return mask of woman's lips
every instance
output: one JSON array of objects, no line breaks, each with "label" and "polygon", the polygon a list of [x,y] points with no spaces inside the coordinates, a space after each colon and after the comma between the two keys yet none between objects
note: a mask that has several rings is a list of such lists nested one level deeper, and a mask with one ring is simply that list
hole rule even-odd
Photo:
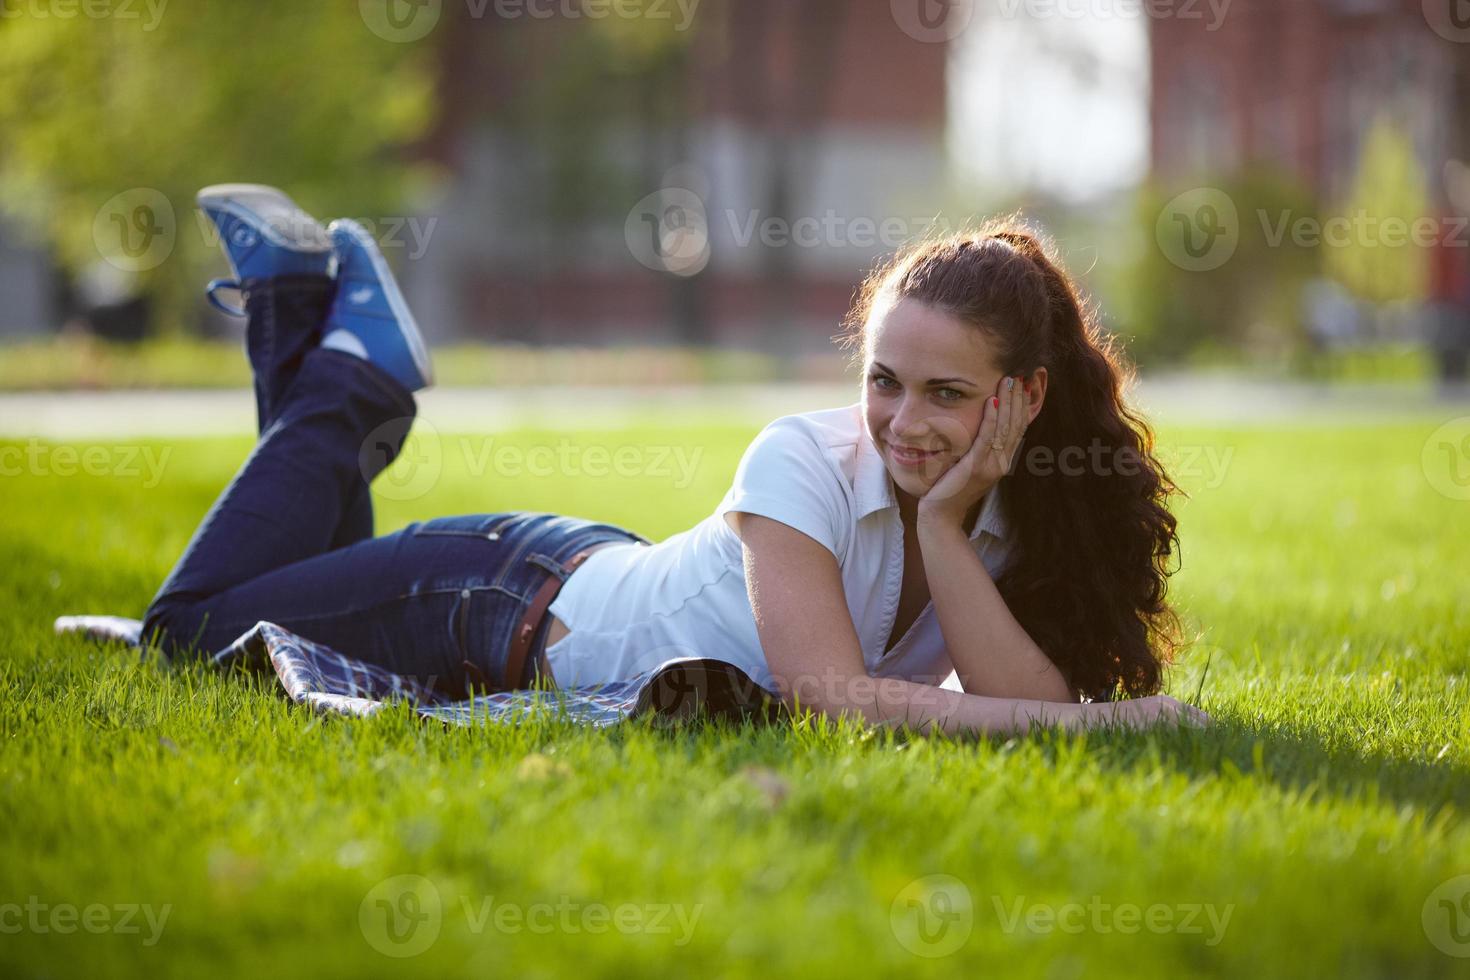
[{"label": "woman's lips", "polygon": [[889,449],[890,457],[900,464],[906,466],[918,466],[939,454],[937,450],[921,453],[914,453],[910,451],[901,449],[890,444]]}]

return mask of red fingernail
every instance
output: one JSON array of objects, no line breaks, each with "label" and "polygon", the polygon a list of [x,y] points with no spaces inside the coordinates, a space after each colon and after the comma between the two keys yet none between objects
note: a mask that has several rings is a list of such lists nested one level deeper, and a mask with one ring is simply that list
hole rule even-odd
[{"label": "red fingernail", "polygon": [[992,406],[998,408],[999,406],[999,402],[998,397],[992,396]]}]

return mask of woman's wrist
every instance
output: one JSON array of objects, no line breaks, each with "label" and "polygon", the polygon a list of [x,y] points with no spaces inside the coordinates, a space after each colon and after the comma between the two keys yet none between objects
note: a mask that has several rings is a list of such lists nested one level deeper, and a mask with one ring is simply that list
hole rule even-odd
[{"label": "woman's wrist", "polygon": [[[920,498],[916,512],[916,525],[920,530],[927,526],[948,528],[952,526],[957,528],[964,529],[969,518],[980,502],[986,498],[984,494],[968,506],[956,509],[949,500],[926,502],[925,498]],[[994,488],[993,484],[986,490],[987,495]]]},{"label": "woman's wrist", "polygon": [[952,514],[936,506],[925,507],[921,500],[916,512],[915,525],[917,531],[940,529],[961,528],[963,524],[963,514]]}]

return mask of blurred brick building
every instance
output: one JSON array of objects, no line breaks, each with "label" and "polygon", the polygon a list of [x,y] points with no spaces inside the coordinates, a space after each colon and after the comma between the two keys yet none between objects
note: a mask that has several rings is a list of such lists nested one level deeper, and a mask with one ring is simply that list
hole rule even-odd
[{"label": "blurred brick building", "polygon": [[[1466,156],[1465,112],[1470,45],[1454,40],[1453,0],[1445,0],[1443,23],[1433,21],[1423,0],[1233,0],[1213,31],[1207,18],[1162,17],[1151,20],[1152,119],[1152,167],[1159,175],[1228,174],[1253,161],[1277,164],[1328,200],[1341,194],[1352,179],[1365,133],[1380,113],[1388,113],[1407,129],[1429,185],[1441,185],[1444,161],[1451,156]],[[1470,21],[1466,22],[1463,40],[1470,41]]]},{"label": "blurred brick building", "polygon": [[1324,277],[1307,294],[1334,299],[1305,314],[1320,341],[1421,341],[1435,353],[1441,383],[1463,387],[1470,372],[1470,256],[1461,222],[1470,209],[1470,69],[1470,4],[1451,0],[1233,0],[1214,31],[1202,19],[1162,18],[1151,21],[1151,160],[1154,174],[1174,183],[1201,183],[1260,165],[1288,173],[1326,209],[1340,208],[1351,192],[1371,128],[1387,119],[1412,147],[1411,170],[1401,182],[1416,213],[1398,215],[1401,219],[1436,218],[1439,231],[1426,255],[1424,303],[1417,308],[1389,311],[1384,305],[1342,305],[1357,299]]},{"label": "blurred brick building", "polygon": [[[897,24],[890,4],[821,0],[702,0],[687,35],[668,51],[620,68],[586,22],[478,17],[449,4],[440,34],[439,120],[422,152],[452,174],[441,197],[425,205],[421,221],[436,221],[424,259],[404,264],[410,299],[436,342],[457,337],[538,343],[695,342],[799,352],[828,347],[864,270],[893,247],[871,228],[917,233],[939,209],[945,169],[947,43],[917,40]],[[677,226],[701,209],[708,236],[708,262],[699,257],[699,236],[662,239],[647,225],[661,214]],[[677,261],[663,268],[652,258],[658,242],[671,245]]]}]

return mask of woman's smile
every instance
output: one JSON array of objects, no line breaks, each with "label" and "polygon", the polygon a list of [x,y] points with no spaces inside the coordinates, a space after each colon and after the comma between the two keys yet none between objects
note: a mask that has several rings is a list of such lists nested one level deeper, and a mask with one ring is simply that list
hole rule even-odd
[{"label": "woman's smile", "polygon": [[938,450],[920,452],[905,448],[888,443],[890,457],[899,464],[908,467],[917,467],[940,453]]}]

